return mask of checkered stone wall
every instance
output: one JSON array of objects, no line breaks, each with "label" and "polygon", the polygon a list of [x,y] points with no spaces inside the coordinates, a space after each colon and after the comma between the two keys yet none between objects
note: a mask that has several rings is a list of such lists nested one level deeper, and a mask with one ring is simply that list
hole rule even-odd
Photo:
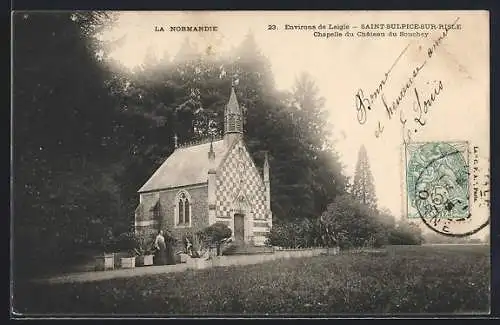
[{"label": "checkered stone wall", "polygon": [[232,219],[232,215],[231,210],[233,202],[240,193],[244,194],[249,202],[251,214],[255,221],[259,220],[266,221],[271,215],[266,206],[266,196],[265,186],[262,178],[242,141],[234,145],[224,162],[217,171],[216,186],[216,219]]}]

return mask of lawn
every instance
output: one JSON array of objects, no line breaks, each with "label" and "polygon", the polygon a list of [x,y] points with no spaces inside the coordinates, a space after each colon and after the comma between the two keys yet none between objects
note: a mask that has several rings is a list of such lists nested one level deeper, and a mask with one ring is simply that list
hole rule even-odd
[{"label": "lawn", "polygon": [[241,267],[221,267],[209,269],[87,283],[48,285],[17,284],[15,288],[14,305],[16,311],[26,314],[153,314],[157,315],[236,314],[296,314],[393,313],[485,313],[489,311],[490,252],[488,246],[459,246],[413,247],[395,246],[378,253],[345,253],[335,256],[323,256],[276,261]]}]

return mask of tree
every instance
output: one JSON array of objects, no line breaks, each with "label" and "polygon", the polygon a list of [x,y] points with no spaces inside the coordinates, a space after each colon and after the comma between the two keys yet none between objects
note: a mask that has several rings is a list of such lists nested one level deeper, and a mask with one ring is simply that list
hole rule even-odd
[{"label": "tree", "polygon": [[117,169],[115,155],[120,149],[121,125],[123,121],[115,111],[116,103],[104,83],[110,79],[110,72],[100,64],[110,44],[99,42],[94,35],[114,20],[111,14],[99,12],[17,12],[13,17],[14,42],[13,47],[13,109],[14,178],[14,229],[16,265],[23,270],[37,270],[33,263],[58,259],[74,256],[75,247],[93,238],[89,227],[94,224],[101,224],[105,227],[123,218],[118,190],[114,179]]},{"label": "tree", "polygon": [[377,217],[377,218],[386,228],[391,229],[395,228],[396,224],[396,221],[390,210],[386,208],[382,208],[378,210]]},{"label": "tree", "polygon": [[330,203],[320,218],[323,239],[327,246],[338,245],[342,247],[380,246],[385,244],[387,240],[387,234],[382,223],[378,221],[375,215],[376,212],[365,205],[355,200],[349,195],[343,195],[338,197],[331,203]]},{"label": "tree", "polygon": [[321,213],[326,207],[337,195],[344,194],[346,190],[347,179],[343,174],[339,156],[329,139],[332,132],[333,126],[328,123],[327,113],[325,109],[325,99],[319,95],[319,89],[315,81],[309,73],[303,71],[296,79],[291,95],[290,112],[296,138],[296,145],[304,153],[297,159],[304,159],[299,164],[302,168],[301,175],[303,184],[307,184],[308,188],[302,190],[309,191],[312,203],[312,215]]},{"label": "tree", "polygon": [[377,205],[377,200],[376,198],[373,177],[370,168],[367,153],[363,144],[359,150],[352,189],[352,194],[355,199],[373,209],[376,209]]},{"label": "tree", "polygon": [[423,241],[423,237],[422,232],[419,226],[413,223],[409,222],[404,218],[399,220],[395,228],[391,228],[389,235],[389,243],[393,245],[420,245]]}]

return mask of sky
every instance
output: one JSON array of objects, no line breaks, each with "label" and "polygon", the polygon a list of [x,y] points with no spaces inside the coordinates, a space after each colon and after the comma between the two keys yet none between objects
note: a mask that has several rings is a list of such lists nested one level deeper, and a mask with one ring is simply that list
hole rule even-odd
[{"label": "sky", "polygon": [[[315,80],[322,96],[326,99],[325,107],[329,115],[329,120],[333,126],[337,149],[345,166],[345,174],[352,177],[360,144],[366,147],[374,180],[379,206],[389,209],[397,218],[406,214],[404,173],[405,167],[402,142],[403,132],[397,116],[390,121],[380,101],[373,105],[374,109],[367,112],[367,122],[362,125],[358,122],[355,96],[360,88],[366,93],[373,92],[395,61],[400,57],[390,74],[384,93],[388,101],[394,99],[416,65],[426,55],[421,50],[433,45],[433,38],[439,35],[439,31],[431,31],[428,37],[374,37],[332,38],[314,37],[310,30],[284,30],[285,25],[349,24],[351,33],[361,32],[361,24],[410,23],[451,23],[459,16],[463,29],[450,32],[440,49],[425,68],[415,85],[428,93],[438,84],[438,78],[444,79],[445,87],[439,99],[439,107],[431,110],[427,115],[428,123],[412,136],[417,140],[438,139],[464,139],[481,145],[484,166],[489,165],[489,107],[488,52],[487,20],[482,26],[484,33],[477,33],[477,17],[465,13],[449,12],[436,13],[380,12],[376,14],[367,11],[353,12],[241,12],[122,12],[117,22],[105,36],[111,38],[126,36],[122,46],[113,52],[112,56],[129,68],[142,64],[146,53],[152,47],[159,56],[165,51],[174,56],[186,36],[201,49],[209,45],[216,51],[221,52],[238,45],[249,31],[253,33],[261,52],[270,60],[277,88],[290,91],[296,76],[303,71],[309,72]],[[154,27],[189,26],[218,26],[218,32],[197,33],[179,32],[154,32]],[[401,110],[412,110],[412,98],[401,101]],[[383,131],[380,137],[375,136],[378,121],[382,122]],[[480,128],[481,132],[470,132],[471,123]],[[458,101],[457,94],[463,95],[465,90],[469,96]],[[450,120],[455,127],[448,129],[444,127]],[[270,24],[277,25],[277,30],[267,30]],[[378,30],[362,30],[373,32]]]}]

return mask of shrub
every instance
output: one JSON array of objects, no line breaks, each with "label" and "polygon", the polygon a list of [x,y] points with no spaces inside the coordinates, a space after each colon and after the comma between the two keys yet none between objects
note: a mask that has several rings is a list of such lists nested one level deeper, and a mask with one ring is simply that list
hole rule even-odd
[{"label": "shrub", "polygon": [[114,236],[108,239],[107,240],[104,246],[105,247],[105,251],[109,252],[128,251],[133,251],[136,246],[135,236],[134,232],[124,232],[116,236]]},{"label": "shrub", "polygon": [[328,247],[337,245],[341,247],[360,247],[365,246],[378,247],[384,245],[387,241],[387,230],[380,221],[378,216],[378,212],[356,201],[350,195],[344,195],[336,198],[333,203],[329,204],[326,210],[320,218],[321,231],[323,244]]},{"label": "shrub", "polygon": [[137,255],[141,256],[148,255],[152,254],[154,251],[154,237],[151,235],[146,233],[142,234],[140,234],[136,233],[134,237],[135,245],[134,251]]},{"label": "shrub", "polygon": [[[200,257],[201,253],[201,251],[204,249],[203,244],[203,238],[200,238],[200,233],[195,233],[191,232],[186,234],[182,237],[182,242],[184,250],[184,252],[192,257]],[[190,250],[188,250],[187,240],[192,245]]]},{"label": "shrub", "polygon": [[418,245],[422,244],[423,240],[422,233],[419,227],[403,220],[399,222],[397,227],[390,230],[389,236],[389,243],[392,245]]},{"label": "shrub", "polygon": [[271,246],[277,246],[285,248],[307,248],[321,245],[319,226],[316,220],[307,219],[295,220],[291,222],[278,224],[274,224],[270,231],[266,236],[266,245]]},{"label": "shrub", "polygon": [[211,246],[216,246],[218,257],[221,253],[221,246],[226,240],[232,236],[232,232],[230,228],[224,223],[220,222],[216,222],[202,230],[199,234],[205,244]]}]

